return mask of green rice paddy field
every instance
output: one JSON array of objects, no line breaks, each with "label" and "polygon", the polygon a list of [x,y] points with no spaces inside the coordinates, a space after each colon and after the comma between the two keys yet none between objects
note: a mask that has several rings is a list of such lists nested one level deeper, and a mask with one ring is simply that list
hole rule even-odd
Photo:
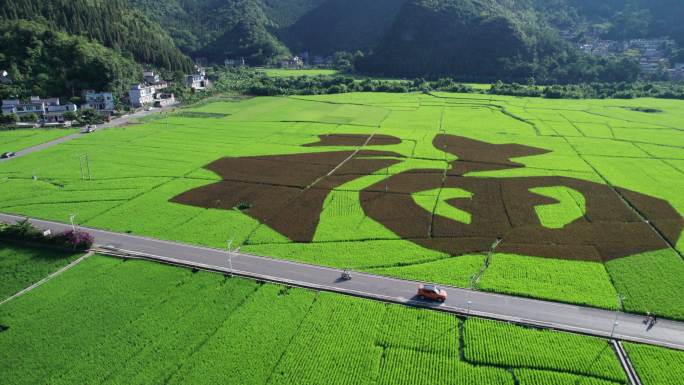
[{"label": "green rice paddy field", "polygon": [[62,251],[47,249],[40,249],[10,245],[0,243],[0,302],[38,281],[77,258],[77,256]]},{"label": "green rice paddy field", "polygon": [[38,145],[77,132],[75,129],[18,129],[16,130],[0,130],[0,154],[11,151],[14,152],[30,147]]},{"label": "green rice paddy field", "polygon": [[[66,222],[72,212],[83,225],[221,248],[230,237],[249,253],[418,280],[613,309],[621,307],[618,295],[624,296],[625,311],[649,312],[684,320],[684,243],[681,239],[684,210],[684,102],[669,100],[551,100],[463,94],[358,94],[261,98],[238,101],[225,100],[186,109],[166,119],[101,131],[0,165],[0,211]],[[80,157],[88,154],[92,180],[81,180]],[[278,207],[272,198],[293,197]],[[190,192],[196,194],[185,200],[177,198]]]},{"label": "green rice paddy field", "polygon": [[[626,377],[607,340],[552,331],[531,329],[492,321],[460,318],[449,314],[246,280],[139,261],[127,261],[95,255],[31,292],[0,307],[0,375],[3,384],[251,384],[385,384],[580,385],[626,384]],[[638,357],[645,357],[642,377],[646,385],[678,385],[681,373],[659,367],[653,356],[682,361],[682,352],[630,344],[630,350],[650,349]]]}]

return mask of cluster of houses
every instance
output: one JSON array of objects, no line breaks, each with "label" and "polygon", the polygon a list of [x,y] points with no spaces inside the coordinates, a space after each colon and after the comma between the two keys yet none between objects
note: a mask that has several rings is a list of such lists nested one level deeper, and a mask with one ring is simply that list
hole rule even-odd
[{"label": "cluster of houses", "polygon": [[[278,67],[286,69],[301,69],[312,66],[319,67],[330,66],[334,63],[334,59],[332,56],[310,55],[309,52],[303,52],[298,55],[283,59],[278,62]],[[226,58],[224,61],[224,66],[228,68],[236,68],[245,67],[246,63],[244,58]]]},{"label": "cluster of houses", "polygon": [[300,54],[287,59],[281,60],[279,64],[281,68],[292,69],[300,69],[309,66],[321,67],[324,66],[330,66],[333,64],[334,60],[332,56],[311,55],[307,52],[302,52]]},{"label": "cluster of houses", "polygon": [[[3,115],[13,114],[21,120],[29,116],[34,117],[40,123],[44,125],[69,125],[69,113],[77,114],[80,107],[73,103],[61,103],[59,98],[48,98],[44,99],[32,95],[28,100],[12,99],[2,100],[1,110]],[[143,75],[144,81],[129,88],[127,95],[122,102],[128,103],[132,108],[153,107],[165,107],[176,104],[174,93],[164,92],[170,85],[152,71],[145,71]],[[82,103],[79,110],[93,110],[106,119],[110,118],[118,111],[114,95],[110,92],[100,92],[93,90],[84,90],[81,95]],[[194,90],[203,90],[210,87],[211,83],[202,67],[198,66],[195,73],[186,76],[186,86]],[[7,71],[0,71],[0,83],[5,84],[10,84],[11,80]]]},{"label": "cluster of houses", "polygon": [[664,76],[674,80],[684,80],[684,63],[672,63],[668,57],[668,52],[676,47],[676,42],[668,38],[644,39],[616,40],[607,40],[596,37],[592,37],[589,41],[579,45],[580,50],[588,54],[604,57],[628,57],[633,58],[638,61],[642,73],[645,77]]},{"label": "cluster of houses", "polygon": [[2,100],[2,111],[3,115],[14,114],[20,118],[28,116],[33,116],[46,124],[60,124],[65,122],[65,114],[68,112],[76,113],[78,110],[78,106],[72,103],[61,104],[59,98],[51,98],[43,99],[39,97],[33,96],[28,100],[24,101],[17,99]]},{"label": "cluster of houses", "polygon": [[175,96],[170,93],[163,92],[164,89],[168,88],[169,84],[152,71],[143,72],[144,82],[131,86],[128,91],[128,99],[131,106],[135,108],[139,108],[147,106],[151,106],[164,107],[175,103]]}]

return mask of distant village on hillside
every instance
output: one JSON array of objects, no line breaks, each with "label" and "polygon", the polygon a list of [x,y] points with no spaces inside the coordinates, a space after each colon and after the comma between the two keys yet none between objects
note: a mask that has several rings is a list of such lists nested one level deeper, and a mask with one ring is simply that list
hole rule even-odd
[{"label": "distant village on hillside", "polygon": [[[678,48],[677,43],[672,39],[668,37],[645,39],[610,40],[601,38],[601,31],[597,29],[591,29],[585,32],[581,43],[576,44],[582,52],[592,55],[603,57],[624,57],[636,60],[640,64],[642,78],[646,79],[667,80],[684,80],[684,63],[672,61],[670,53]],[[564,30],[560,32],[568,41],[576,39],[577,31]]]}]

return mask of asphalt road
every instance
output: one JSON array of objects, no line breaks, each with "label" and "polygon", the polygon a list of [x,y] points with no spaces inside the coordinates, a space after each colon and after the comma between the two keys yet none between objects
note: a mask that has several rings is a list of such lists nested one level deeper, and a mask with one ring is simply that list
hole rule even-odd
[{"label": "asphalt road", "polygon": [[[444,287],[448,293],[448,300],[442,305],[423,302],[414,297],[418,283],[410,281],[354,272],[352,281],[340,281],[341,270],[238,253],[232,253],[232,271],[229,267],[228,251],[201,247],[87,228],[82,228],[92,233],[98,246],[110,246],[100,250],[113,255],[139,257],[174,264],[222,272],[232,272],[237,275],[308,288],[330,291],[384,301],[433,308],[443,311],[514,322],[609,338],[615,327],[614,338],[627,341],[640,342],[684,350],[684,323],[661,319],[650,331],[643,322],[645,317],[598,309],[450,287]],[[40,228],[60,231],[70,228],[70,225],[32,219],[33,224]],[[0,214],[0,221],[13,222],[23,217]]]},{"label": "asphalt road", "polygon": [[[41,151],[45,149],[77,138],[84,135],[90,135],[80,132],[69,135],[44,143],[24,149],[15,150],[17,156],[7,159],[0,159],[0,163],[9,161],[29,154]],[[142,111],[114,119],[108,123],[98,125],[98,130],[123,126],[132,120],[142,118],[146,116],[167,111],[177,107],[178,105],[161,108],[156,108],[151,111]]]}]

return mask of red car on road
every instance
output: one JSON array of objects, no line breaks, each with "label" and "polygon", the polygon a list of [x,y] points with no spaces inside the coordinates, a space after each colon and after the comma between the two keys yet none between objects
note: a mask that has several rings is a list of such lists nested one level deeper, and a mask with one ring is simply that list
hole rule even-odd
[{"label": "red car on road", "polygon": [[445,290],[433,285],[423,285],[421,284],[418,289],[418,295],[420,299],[424,300],[426,299],[441,302],[445,302],[447,298],[447,293]]}]

